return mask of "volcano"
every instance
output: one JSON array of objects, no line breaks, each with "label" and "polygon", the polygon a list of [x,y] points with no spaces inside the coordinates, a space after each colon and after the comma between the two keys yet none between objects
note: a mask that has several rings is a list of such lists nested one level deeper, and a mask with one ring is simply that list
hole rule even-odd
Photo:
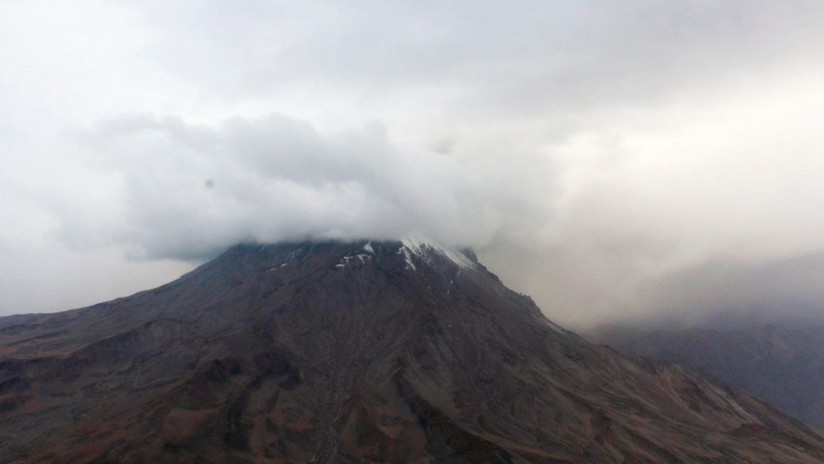
[{"label": "volcano", "polygon": [[318,242],[236,246],[170,284],[125,298],[62,313],[1,317],[0,323],[0,462],[473,463],[824,463],[824,440],[819,432],[740,391],[677,365],[629,359],[606,347],[594,345],[548,320],[530,298],[509,290],[469,252],[416,240],[394,241]]}]

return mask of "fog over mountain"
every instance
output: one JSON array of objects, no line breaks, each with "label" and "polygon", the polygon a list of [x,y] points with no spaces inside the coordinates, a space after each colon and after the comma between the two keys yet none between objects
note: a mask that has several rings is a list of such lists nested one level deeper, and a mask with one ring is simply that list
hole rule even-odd
[{"label": "fog over mountain", "polygon": [[693,323],[711,315],[754,311],[765,316],[824,312],[818,280],[824,261],[824,217],[821,212],[824,135],[818,127],[823,111],[824,3],[808,1],[597,2],[593,1],[401,3],[369,2],[182,2],[85,0],[74,2],[2,2],[0,11],[0,257],[0,314],[60,310],[88,304],[169,281],[234,243],[312,238],[396,238],[413,234],[472,248],[510,286],[531,296],[554,320],[577,328],[613,320],[646,321],[670,319]]}]

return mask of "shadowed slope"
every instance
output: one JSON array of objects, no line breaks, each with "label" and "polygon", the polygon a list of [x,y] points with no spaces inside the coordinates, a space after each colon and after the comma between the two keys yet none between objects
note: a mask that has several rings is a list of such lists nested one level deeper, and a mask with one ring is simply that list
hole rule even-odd
[{"label": "shadowed slope", "polygon": [[803,327],[784,327],[768,326],[734,330],[691,329],[687,330],[653,330],[604,328],[592,337],[609,344],[625,354],[636,356],[645,356],[681,364],[705,371],[730,384],[738,386],[769,402],[785,412],[817,425],[824,426],[824,327],[819,322]]}]

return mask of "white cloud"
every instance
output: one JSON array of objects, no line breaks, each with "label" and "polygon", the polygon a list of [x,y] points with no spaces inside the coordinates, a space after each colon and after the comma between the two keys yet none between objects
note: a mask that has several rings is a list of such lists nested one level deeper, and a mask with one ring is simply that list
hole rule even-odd
[{"label": "white cloud", "polygon": [[[209,257],[230,244],[246,241],[270,242],[308,237],[323,238],[395,238],[418,232],[451,243],[480,243],[488,239],[490,207],[483,203],[489,192],[459,163],[438,153],[406,151],[392,145],[381,125],[371,125],[360,131],[323,136],[308,123],[280,115],[256,119],[231,118],[215,126],[190,125],[179,118],[125,115],[103,121],[83,136],[86,147],[94,152],[93,162],[81,175],[91,178],[82,185],[95,185],[96,189],[63,189],[74,198],[64,198],[66,207],[56,209],[61,216],[60,236],[78,248],[112,245],[126,246],[135,256],[189,258]],[[93,204],[104,187],[110,190],[104,194],[113,208],[78,208],[74,206]]]}]

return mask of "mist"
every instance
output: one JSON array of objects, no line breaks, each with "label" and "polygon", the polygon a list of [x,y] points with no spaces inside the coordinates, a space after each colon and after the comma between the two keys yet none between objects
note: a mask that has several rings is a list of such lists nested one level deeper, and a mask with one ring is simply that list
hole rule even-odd
[{"label": "mist", "polygon": [[824,5],[813,1],[624,2],[619,6],[603,2],[451,2],[447,5],[368,2],[133,2],[80,1],[0,4],[0,247],[0,314],[62,310],[124,295],[169,281],[235,243],[306,239],[397,238],[415,233],[449,244],[473,247],[486,265],[514,289],[531,295],[551,319],[578,329],[615,320],[639,324],[673,319],[689,325],[730,313],[762,318],[824,314],[819,285],[824,234],[820,203],[824,197],[823,108]]}]

